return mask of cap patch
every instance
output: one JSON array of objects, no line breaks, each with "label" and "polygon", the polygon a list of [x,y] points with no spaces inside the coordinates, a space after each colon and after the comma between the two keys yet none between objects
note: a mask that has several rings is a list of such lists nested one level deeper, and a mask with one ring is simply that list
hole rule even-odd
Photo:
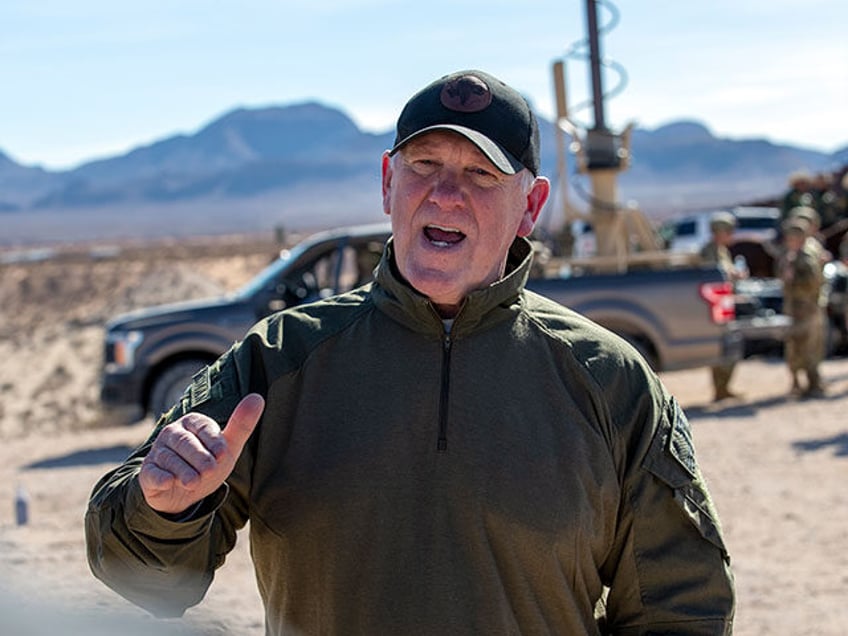
[{"label": "cap patch", "polygon": [[487,84],[479,78],[473,75],[464,75],[447,82],[442,89],[440,95],[441,104],[446,108],[457,112],[472,113],[482,111],[492,103],[492,94]]},{"label": "cap patch", "polygon": [[463,135],[483,152],[499,170],[512,175],[526,167],[534,176],[539,174],[540,161],[538,124],[527,100],[515,90],[489,74],[476,70],[465,70],[446,75],[432,82],[412,96],[404,107],[397,121],[395,141],[389,154],[394,153],[415,137],[438,130],[449,130]]}]

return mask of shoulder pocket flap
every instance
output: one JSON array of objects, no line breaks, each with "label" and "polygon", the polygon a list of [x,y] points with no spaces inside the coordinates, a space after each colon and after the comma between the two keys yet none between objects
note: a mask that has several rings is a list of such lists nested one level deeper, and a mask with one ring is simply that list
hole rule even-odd
[{"label": "shoulder pocket flap", "polygon": [[726,550],[710,500],[698,475],[691,432],[684,414],[677,402],[672,399],[643,463],[643,467],[672,489],[674,501],[689,520],[698,530],[702,537],[717,547],[726,555]]},{"label": "shoulder pocket flap", "polygon": [[691,434],[684,413],[675,400],[672,400],[659,424],[653,440],[643,463],[644,467],[664,482],[673,488],[680,488],[693,481],[696,477],[696,464]]}]

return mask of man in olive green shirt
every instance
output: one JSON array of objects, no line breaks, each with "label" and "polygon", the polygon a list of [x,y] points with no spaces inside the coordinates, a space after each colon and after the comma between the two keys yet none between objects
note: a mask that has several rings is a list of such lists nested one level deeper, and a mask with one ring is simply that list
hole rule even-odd
[{"label": "man in olive green shirt", "polygon": [[382,157],[382,204],[394,227],[373,283],[341,296],[278,313],[259,323],[221,359],[203,371],[142,447],[95,486],[86,517],[89,564],[97,576],[132,601],[159,615],[178,615],[201,599],[241,528],[250,520],[250,541],[269,634],[716,634],[730,634],[734,607],[732,575],[717,516],[696,461],[689,426],[680,407],[630,345],[574,312],[524,289],[533,256],[528,237],[550,191],[549,181],[539,175],[539,128],[528,103],[513,89],[482,71],[462,71],[438,79],[411,98],[398,119],[396,142]]}]

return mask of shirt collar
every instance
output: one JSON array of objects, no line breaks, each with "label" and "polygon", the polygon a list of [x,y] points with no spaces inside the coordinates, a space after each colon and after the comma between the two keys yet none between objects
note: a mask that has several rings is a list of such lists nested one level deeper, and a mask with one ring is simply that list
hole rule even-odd
[{"label": "shirt collar", "polygon": [[[482,326],[510,318],[519,310],[520,296],[528,278],[533,254],[532,244],[525,238],[517,237],[510,247],[505,274],[502,278],[485,288],[473,291],[465,299],[455,321],[451,332],[453,336],[459,337]],[[413,288],[401,275],[395,263],[393,239],[389,238],[377,269],[373,295],[378,308],[396,320],[418,331],[441,335],[445,332],[441,318],[428,298]]]}]

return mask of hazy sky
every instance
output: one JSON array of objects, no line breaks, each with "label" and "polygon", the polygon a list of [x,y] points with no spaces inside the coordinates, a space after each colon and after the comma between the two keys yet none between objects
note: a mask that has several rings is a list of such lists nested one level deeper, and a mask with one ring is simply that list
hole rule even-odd
[{"label": "hazy sky", "polygon": [[[552,64],[587,34],[585,0],[432,0],[409,2],[382,0],[145,0],[1,0],[0,13],[0,149],[18,162],[62,169],[179,133],[191,134],[232,108],[290,104],[313,99],[343,110],[366,130],[387,132],[407,97],[437,76],[462,68],[486,69],[521,90],[545,118],[553,117]],[[618,130],[631,121],[647,128],[680,119],[699,119],[720,137],[766,138],[830,152],[848,144],[848,2],[844,0],[615,0],[620,23],[601,39],[602,54],[625,67],[628,77],[623,92],[606,103],[607,124]],[[570,104],[587,99],[588,64],[567,61]],[[590,109],[573,116],[591,124]],[[606,23],[610,13],[600,6],[599,22]],[[617,81],[607,72],[605,86],[611,90]]]}]

